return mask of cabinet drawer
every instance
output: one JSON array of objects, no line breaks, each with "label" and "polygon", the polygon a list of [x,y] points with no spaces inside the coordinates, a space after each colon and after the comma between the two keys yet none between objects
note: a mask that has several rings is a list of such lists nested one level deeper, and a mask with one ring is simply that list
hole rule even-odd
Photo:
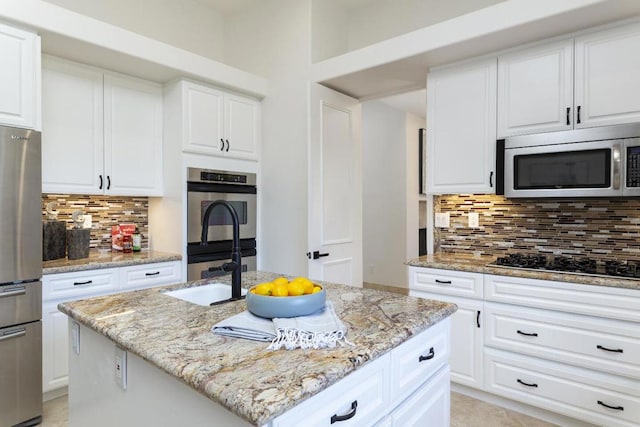
[{"label": "cabinet drawer", "polygon": [[43,278],[43,300],[81,297],[87,295],[98,294],[105,294],[117,291],[118,287],[118,268],[111,268],[105,269],[46,275]]},{"label": "cabinet drawer", "polygon": [[485,343],[490,346],[555,360],[619,375],[625,375],[640,379],[640,329],[636,323],[542,310],[491,303],[485,303]]},{"label": "cabinet drawer", "polygon": [[[387,353],[347,376],[339,382],[333,385],[279,417],[273,420],[273,427],[291,427],[300,426],[311,427],[335,425],[341,427],[374,425],[389,409],[389,371],[390,355]],[[354,414],[350,418],[341,420],[335,417],[344,417]]]},{"label": "cabinet drawer", "polygon": [[640,322],[640,290],[560,282],[532,279],[492,275],[485,275],[484,282],[484,289],[485,300],[561,311],[630,321]]},{"label": "cabinet drawer", "polygon": [[124,267],[120,269],[120,280],[122,289],[137,289],[177,283],[181,280],[180,265],[179,261],[167,262]]},{"label": "cabinet drawer", "polygon": [[414,267],[410,267],[410,289],[420,291],[442,293],[457,296],[482,298],[483,288],[483,274],[479,273],[464,272]]},{"label": "cabinet drawer", "polygon": [[491,349],[485,349],[485,390],[503,396],[537,406],[592,423],[611,427],[620,426],[628,427],[635,426],[640,418],[640,381],[625,378],[558,363]]},{"label": "cabinet drawer", "polygon": [[449,341],[450,320],[447,318],[407,341],[391,351],[391,396],[394,403],[400,402],[421,384],[433,375],[444,365],[448,362],[450,346]]}]

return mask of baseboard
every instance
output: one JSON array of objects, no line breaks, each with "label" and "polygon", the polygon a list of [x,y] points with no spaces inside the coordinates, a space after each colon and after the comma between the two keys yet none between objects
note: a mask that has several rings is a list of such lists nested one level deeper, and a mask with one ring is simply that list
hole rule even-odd
[{"label": "baseboard", "polygon": [[66,386],[56,389],[43,393],[43,402],[49,401],[68,394],[68,388],[69,387]]},{"label": "baseboard", "polygon": [[498,406],[554,424],[564,427],[597,427],[596,425],[588,423],[560,414],[536,407],[520,402],[499,396],[452,382],[450,391],[458,393]]}]

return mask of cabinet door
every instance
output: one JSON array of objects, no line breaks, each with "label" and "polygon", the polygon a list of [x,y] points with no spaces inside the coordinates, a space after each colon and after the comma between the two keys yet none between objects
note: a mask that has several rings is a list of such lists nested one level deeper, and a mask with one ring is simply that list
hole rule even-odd
[{"label": "cabinet door", "polygon": [[449,359],[452,381],[475,388],[482,388],[482,361],[483,355],[482,351],[483,341],[482,330],[483,322],[482,313],[483,305],[482,301],[456,297],[439,294],[434,294],[412,290],[409,295],[413,296],[444,301],[456,304],[459,308],[451,317],[451,349]]},{"label": "cabinet door", "polygon": [[183,126],[184,130],[183,141],[183,150],[189,152],[219,155],[226,149],[226,142],[224,142],[223,121],[223,93],[211,88],[183,81]]},{"label": "cabinet door", "polygon": [[499,138],[515,135],[571,129],[573,124],[573,40],[565,40],[532,48],[498,57],[498,100],[497,133]]},{"label": "cabinet door", "polygon": [[57,193],[102,194],[104,186],[103,163],[103,74],[99,70],[44,55],[42,78],[42,126],[43,130],[42,143],[42,167],[43,193]]},{"label": "cabinet door", "polygon": [[399,407],[391,413],[391,417],[392,421],[391,425],[395,427],[450,426],[450,381],[448,367],[445,366],[429,381],[420,388]]},{"label": "cabinet door", "polygon": [[37,84],[39,71],[37,66],[40,53],[38,36],[36,34],[0,24],[0,54],[2,58],[2,65],[0,69],[0,123],[11,126],[26,128],[36,128],[36,123],[37,100],[38,92]]},{"label": "cabinet door", "polygon": [[42,320],[43,338],[42,344],[43,348],[43,392],[50,391],[67,385],[68,381],[68,333],[67,316],[57,309],[58,301],[43,304]]},{"label": "cabinet door", "polygon": [[428,176],[427,185],[429,193],[495,193],[494,178],[496,131],[496,58],[450,68],[433,71],[427,76],[427,150]]},{"label": "cabinet door", "polygon": [[635,24],[583,36],[575,39],[575,103],[580,115],[580,121],[576,120],[576,128],[588,127],[636,122],[640,121],[640,80],[637,76],[640,72],[640,24]]},{"label": "cabinet door", "polygon": [[162,87],[152,83],[114,74],[105,74],[104,79],[105,156],[106,194],[115,195],[148,196],[162,196]]},{"label": "cabinet door", "polygon": [[231,95],[224,95],[224,104],[225,142],[229,140],[225,150],[230,156],[248,159],[257,159],[258,136],[259,126],[259,103],[252,99]]}]

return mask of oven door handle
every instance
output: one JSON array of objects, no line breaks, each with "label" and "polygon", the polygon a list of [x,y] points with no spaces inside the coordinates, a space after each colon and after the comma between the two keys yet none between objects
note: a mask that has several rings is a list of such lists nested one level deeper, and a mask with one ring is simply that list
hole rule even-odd
[{"label": "oven door handle", "polygon": [[621,149],[619,144],[614,144],[612,148],[613,150],[613,189],[617,190],[620,189],[620,182],[621,176],[620,178],[621,156]]}]

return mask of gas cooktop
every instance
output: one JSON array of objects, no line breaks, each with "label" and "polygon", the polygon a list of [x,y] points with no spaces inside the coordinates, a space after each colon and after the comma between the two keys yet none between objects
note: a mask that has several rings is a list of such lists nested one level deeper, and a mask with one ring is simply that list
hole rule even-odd
[{"label": "gas cooktop", "polygon": [[514,253],[502,257],[498,257],[495,262],[488,265],[494,267],[503,267],[564,272],[582,274],[622,277],[640,279],[640,262],[636,261],[622,261],[608,260],[603,262],[599,262],[592,258],[584,257],[550,256],[539,254],[532,254]]}]

